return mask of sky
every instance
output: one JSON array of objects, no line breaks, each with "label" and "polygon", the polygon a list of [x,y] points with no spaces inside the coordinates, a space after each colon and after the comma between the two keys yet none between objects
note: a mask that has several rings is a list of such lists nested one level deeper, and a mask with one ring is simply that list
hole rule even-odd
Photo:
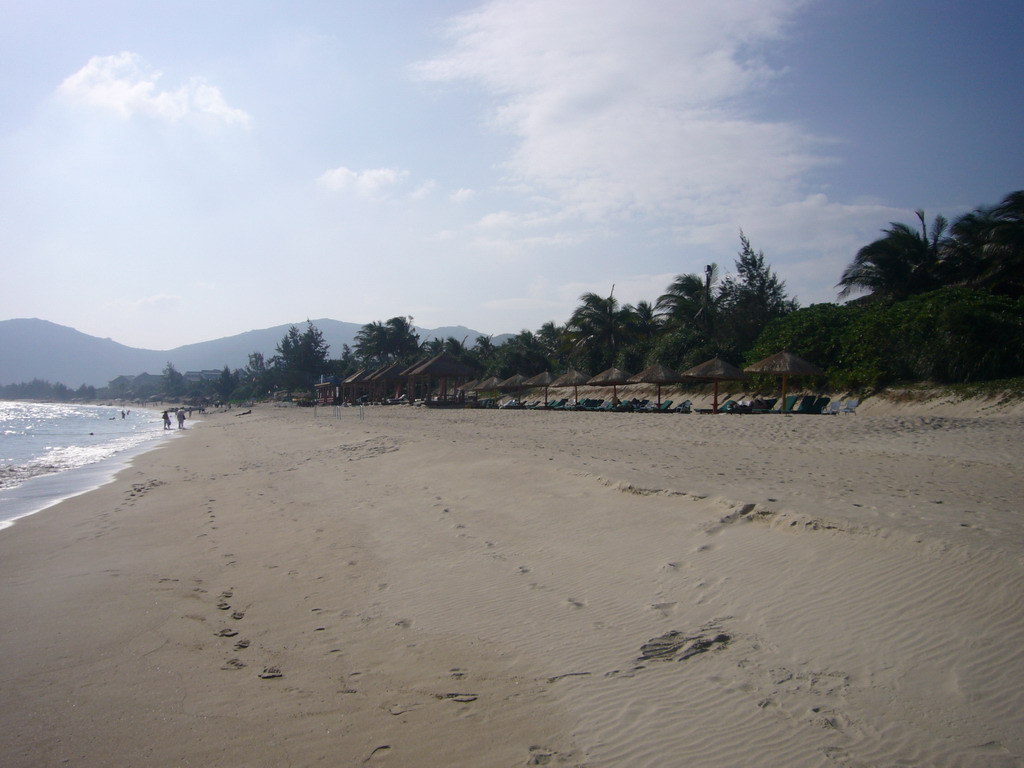
[{"label": "sky", "polygon": [[406,315],[425,328],[461,324],[492,335],[566,322],[584,292],[653,303],[675,277],[717,262],[723,276],[733,271],[741,229],[802,305],[836,300],[835,284],[855,253],[894,221],[913,222],[915,208],[953,218],[1024,187],[1024,4],[1017,0],[449,0],[221,0],[89,0],[0,0],[0,265],[5,284],[0,319],[37,317],[135,347],[165,349],[321,316],[360,324]]}]

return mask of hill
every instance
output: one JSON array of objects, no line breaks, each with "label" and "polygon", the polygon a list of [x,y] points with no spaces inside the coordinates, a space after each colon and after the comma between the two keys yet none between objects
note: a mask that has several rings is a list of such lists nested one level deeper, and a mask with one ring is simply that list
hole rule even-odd
[{"label": "hill", "polygon": [[[117,342],[88,335],[69,327],[38,319],[12,319],[0,322],[0,384],[27,382],[37,378],[75,388],[82,384],[104,386],[119,375],[160,374],[169,361],[180,371],[221,369],[226,365],[232,369],[245,367],[250,353],[259,352],[269,359],[291,324],[253,330],[232,336],[182,346],[168,350],[153,350],[130,347]],[[311,321],[321,331],[330,348],[330,357],[340,357],[343,345],[353,346],[360,324],[323,318]],[[471,344],[482,334],[462,326],[432,329],[416,328],[422,341],[451,336]],[[301,329],[305,328],[305,320],[293,324]]]}]

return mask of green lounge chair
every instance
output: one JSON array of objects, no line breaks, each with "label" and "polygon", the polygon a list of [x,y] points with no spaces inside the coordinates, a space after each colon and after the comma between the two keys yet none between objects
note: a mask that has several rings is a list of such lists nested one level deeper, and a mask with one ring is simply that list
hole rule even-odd
[{"label": "green lounge chair", "polygon": [[671,410],[672,402],[671,400],[667,400],[662,402],[660,406],[649,406],[643,410],[646,412],[657,413],[662,413],[667,412]]},{"label": "green lounge chair", "polygon": [[779,410],[772,410],[771,413],[792,413],[797,401],[801,397],[798,395],[787,395],[783,404],[781,404]]},{"label": "green lounge chair", "polygon": [[818,397],[811,395],[807,395],[803,396],[799,404],[792,412],[798,414],[807,414],[816,412],[813,409]]}]

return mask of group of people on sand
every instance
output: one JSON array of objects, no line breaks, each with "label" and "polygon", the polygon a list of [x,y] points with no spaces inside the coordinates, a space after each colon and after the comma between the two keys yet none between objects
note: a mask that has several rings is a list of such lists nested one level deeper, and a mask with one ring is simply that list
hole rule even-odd
[{"label": "group of people on sand", "polygon": [[[173,410],[175,411],[178,425],[178,429],[185,429],[184,423],[186,418],[186,409],[182,408],[178,408]],[[165,410],[162,415],[165,430],[171,429],[171,422],[170,411]],[[192,409],[188,408],[188,415],[190,418]]]}]

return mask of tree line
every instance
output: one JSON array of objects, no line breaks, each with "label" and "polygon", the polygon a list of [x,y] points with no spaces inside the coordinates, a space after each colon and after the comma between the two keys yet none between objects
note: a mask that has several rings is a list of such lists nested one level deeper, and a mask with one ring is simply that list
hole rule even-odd
[{"label": "tree line", "polygon": [[565,325],[548,322],[535,331],[524,330],[496,347],[488,336],[469,344],[453,337],[419,344],[409,317],[364,325],[336,368],[340,375],[445,351],[476,368],[482,376],[504,377],[575,368],[595,373],[613,365],[634,373],[657,362],[682,371],[718,355],[740,368],[784,349],[811,360],[825,370],[828,387],[865,391],[896,382],[930,381],[944,383],[985,381],[1024,375],[1024,190],[1007,195],[997,206],[980,207],[949,222],[938,216],[929,224],[923,211],[917,211],[917,225],[893,222],[881,232],[883,236],[859,249],[835,286],[846,303],[823,303],[801,308],[760,252],[742,231],[733,273],[722,278],[717,264],[708,264],[701,273],[679,274],[656,300],[623,305],[613,294],[584,293]]},{"label": "tree line", "polygon": [[[362,368],[377,369],[393,363],[408,364],[443,351],[474,367],[483,376],[561,372],[573,368],[596,373],[613,365],[633,373],[656,363],[683,370],[718,355],[741,367],[786,348],[823,368],[829,387],[864,391],[895,382],[930,381],[945,383],[983,381],[1024,375],[1024,191],[1015,191],[993,206],[980,207],[950,222],[940,216],[929,222],[921,210],[914,225],[892,221],[881,237],[861,248],[840,276],[838,298],[850,301],[800,307],[766,260],[742,231],[733,273],[723,277],[717,264],[707,264],[701,273],[679,274],[655,300],[623,305],[613,294],[584,293],[566,323],[546,322],[537,331],[523,330],[497,346],[490,337],[419,340],[411,317],[395,317],[362,325],[351,348],[344,344],[339,357],[331,358],[322,334],[309,320],[304,331],[291,325],[269,359],[254,351],[243,369],[224,369],[218,381],[186,384],[170,362],[163,372],[163,394],[176,397],[260,398],[278,390],[307,392],[323,376],[343,378]],[[0,396],[69,399],[90,393],[39,381],[0,388]]]}]

